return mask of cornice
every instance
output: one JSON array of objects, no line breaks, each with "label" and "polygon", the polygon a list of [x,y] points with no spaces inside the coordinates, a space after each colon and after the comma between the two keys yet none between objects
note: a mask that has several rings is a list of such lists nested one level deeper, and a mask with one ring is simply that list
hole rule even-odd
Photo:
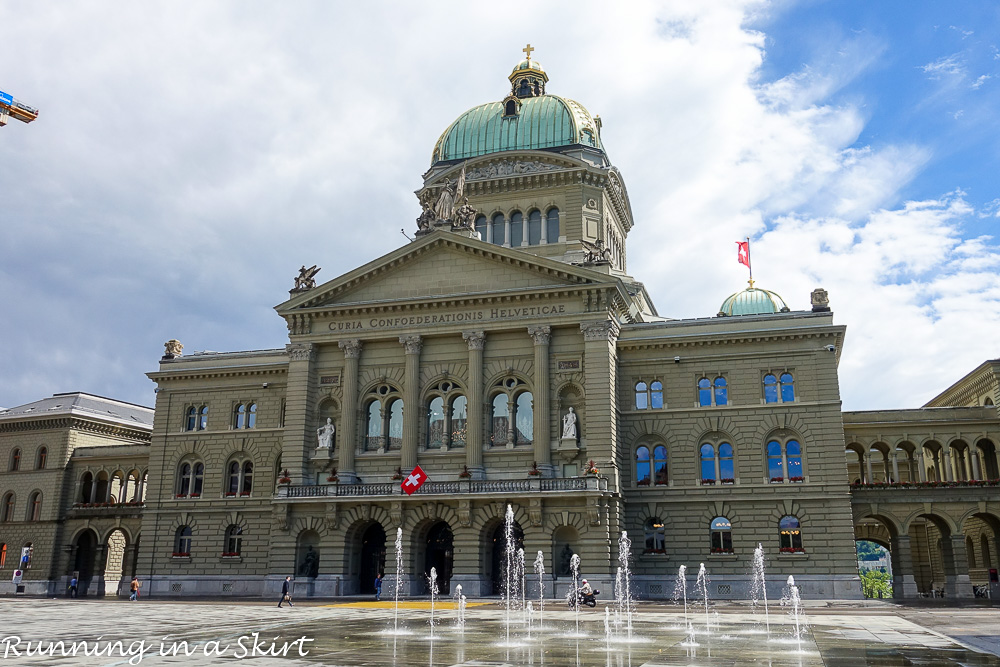
[{"label": "cornice", "polygon": [[71,416],[50,419],[41,419],[12,422],[0,423],[0,433],[8,433],[25,432],[41,430],[69,429],[133,440],[140,444],[150,442],[152,429],[147,430],[100,422]]},{"label": "cornice", "polygon": [[182,368],[175,370],[163,370],[145,374],[150,379],[157,382],[163,382],[175,380],[186,380],[202,378],[242,377],[259,376],[268,376],[276,374],[287,374],[288,361],[279,363],[269,364],[265,366],[258,365],[250,366],[214,366],[198,368]]},{"label": "cornice", "polygon": [[839,337],[842,333],[837,326],[815,329],[811,328],[807,331],[791,331],[786,328],[772,331],[762,330],[755,330],[751,332],[741,332],[723,331],[666,335],[659,337],[645,337],[641,339],[618,338],[618,348],[632,350],[676,348],[708,347],[713,346],[774,341],[801,340],[827,338],[832,335]]}]

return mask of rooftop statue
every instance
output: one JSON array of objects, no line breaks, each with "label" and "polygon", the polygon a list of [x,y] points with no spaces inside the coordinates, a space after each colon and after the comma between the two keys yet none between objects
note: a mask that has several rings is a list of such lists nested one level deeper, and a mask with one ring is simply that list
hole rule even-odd
[{"label": "rooftop statue", "polygon": [[316,283],[314,276],[322,269],[316,265],[314,265],[308,269],[303,265],[300,269],[299,274],[295,279],[295,284],[294,291],[302,291],[312,289],[316,287]]}]

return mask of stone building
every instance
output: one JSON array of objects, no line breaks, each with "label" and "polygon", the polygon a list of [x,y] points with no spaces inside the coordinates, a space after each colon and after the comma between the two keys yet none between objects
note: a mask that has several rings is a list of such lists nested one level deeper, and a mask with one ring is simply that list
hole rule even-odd
[{"label": "stone building", "polygon": [[[420,594],[433,567],[441,589],[476,596],[498,593],[508,538],[532,561],[540,552],[549,594],[566,593],[571,555],[581,557],[583,575],[605,592],[613,588],[624,530],[631,538],[631,564],[639,597],[668,597],[679,565],[707,564],[715,597],[746,597],[752,551],[760,543],[768,554],[772,595],[791,574],[807,597],[860,597],[854,538],[873,539],[890,547],[900,595],[946,588],[952,596],[970,594],[996,561],[996,487],[977,481],[995,474],[1000,421],[982,393],[996,397],[996,362],[990,362],[920,411],[841,412],[837,366],[846,340],[823,290],[815,290],[806,309],[792,309],[779,295],[751,285],[696,320],[661,317],[642,284],[628,273],[626,245],[634,220],[622,175],[610,162],[601,140],[601,121],[577,102],[547,92],[549,77],[529,53],[511,72],[507,97],[466,111],[440,135],[417,197],[422,209],[415,241],[319,286],[305,266],[287,300],[275,307],[289,329],[283,349],[185,355],[174,340],[151,377],[158,390],[149,443],[87,450],[87,462],[67,458],[53,482],[67,497],[53,517],[81,522],[72,532],[53,528],[47,551],[63,553],[30,576],[57,589],[91,545],[107,546],[110,521],[122,527],[133,567],[152,594],[255,595],[273,593],[287,573],[296,575],[297,595],[327,596],[370,592],[377,571],[394,570],[396,544],[402,549],[405,591]],[[85,486],[87,472],[109,479],[135,469],[150,489],[139,507],[88,507],[108,494]],[[879,479],[902,481],[904,469],[914,481],[935,474],[955,485],[875,486]],[[20,546],[29,528],[16,521],[0,525],[0,540]],[[402,489],[418,464],[429,479],[411,496]],[[17,481],[17,497],[26,492],[20,478],[0,473],[0,494]],[[105,589],[119,566],[94,568]],[[515,521],[509,537],[503,526],[508,505]]]}]

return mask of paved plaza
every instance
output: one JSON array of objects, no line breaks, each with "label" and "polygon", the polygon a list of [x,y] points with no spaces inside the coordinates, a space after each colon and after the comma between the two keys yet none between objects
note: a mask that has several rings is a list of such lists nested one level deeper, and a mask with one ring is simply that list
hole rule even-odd
[{"label": "paved plaza", "polygon": [[[548,602],[540,618],[536,609],[529,627],[519,611],[508,616],[495,600],[468,602],[465,629],[458,627],[458,609],[451,603],[437,603],[433,628],[429,601],[402,603],[397,613],[392,602],[348,601],[298,604],[293,609],[261,601],[226,602],[145,599],[135,604],[121,601],[15,599],[0,600],[0,661],[7,665],[274,664],[284,665],[747,665],[792,666],[849,665],[1000,665],[1000,610],[990,607],[895,607],[893,604],[811,603],[804,614],[808,627],[796,643],[791,618],[780,607],[771,608],[769,640],[762,614],[753,614],[743,605],[688,609],[695,636],[692,647],[680,607],[669,604],[638,603],[633,618],[630,642],[626,618],[616,619],[600,605],[576,615],[555,601]],[[60,642],[99,653],[62,656]]]}]

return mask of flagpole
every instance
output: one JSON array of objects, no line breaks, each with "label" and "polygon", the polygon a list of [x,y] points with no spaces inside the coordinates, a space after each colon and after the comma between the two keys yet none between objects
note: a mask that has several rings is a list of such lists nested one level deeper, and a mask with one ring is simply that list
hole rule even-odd
[{"label": "flagpole", "polygon": [[749,272],[749,287],[752,288],[754,283],[752,276],[752,266],[750,250],[750,237],[746,237],[747,245],[747,264]]}]

